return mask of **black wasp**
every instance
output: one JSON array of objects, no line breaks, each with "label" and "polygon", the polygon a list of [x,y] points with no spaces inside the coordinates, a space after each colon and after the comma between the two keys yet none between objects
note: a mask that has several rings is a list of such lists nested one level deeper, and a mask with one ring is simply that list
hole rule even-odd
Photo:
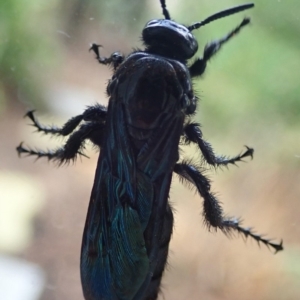
[{"label": "black wasp", "polygon": [[101,148],[88,210],[82,243],[81,260],[81,278],[85,300],[124,300],[157,299],[161,280],[168,256],[168,249],[173,227],[173,215],[168,200],[170,186],[173,173],[195,186],[204,201],[203,208],[204,220],[208,227],[218,228],[227,235],[238,233],[262,243],[278,251],[283,250],[282,244],[273,243],[248,229],[241,227],[239,219],[233,218],[225,218],[223,211],[217,199],[211,191],[210,181],[202,174],[196,164],[179,159],[179,143],[195,143],[199,148],[206,163],[214,167],[225,166],[239,162],[244,158],[253,156],[253,148],[246,147],[245,153],[230,158],[216,155],[209,143],[204,140],[199,124],[191,121],[197,107],[197,98],[193,92],[192,79],[204,73],[207,63],[219,50],[228,41],[250,22],[247,17],[225,37],[205,45],[202,58],[196,58],[190,65],[186,61],[194,56],[198,49],[198,44],[191,32],[213,21],[253,7],[255,4],[247,4],[231,8],[212,15],[203,21],[188,26],[184,26],[172,21],[164,0],[160,0],[165,19],[156,19],[148,22],[142,32],[142,39],[146,49],[135,51],[126,57],[117,52],[106,58],[99,56],[99,45],[93,44],[91,48],[95,53],[98,61],[113,68],[113,75],[107,87],[109,103],[107,108],[100,105],[90,106],[80,115],[73,117],[61,128],[42,126],[34,116],[33,112],[26,113],[38,131],[55,135],[70,136],[64,146],[54,151],[43,152],[25,148],[21,143],[17,150],[19,154],[23,153],[56,161],[60,164],[74,159],[79,155],[83,155],[84,142],[88,139]]}]

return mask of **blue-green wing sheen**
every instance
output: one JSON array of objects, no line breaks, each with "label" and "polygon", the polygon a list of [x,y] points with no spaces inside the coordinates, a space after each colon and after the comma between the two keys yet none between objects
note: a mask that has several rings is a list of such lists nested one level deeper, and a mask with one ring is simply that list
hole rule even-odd
[{"label": "blue-green wing sheen", "polygon": [[[149,57],[140,51],[132,55],[118,69],[110,83],[110,98],[106,123],[104,140],[98,163],[83,238],[81,260],[81,276],[85,300],[135,300],[155,298],[167,258],[168,247],[173,225],[173,217],[168,202],[168,197],[173,169],[178,157],[178,146],[184,118],[180,100],[182,93],[182,87],[172,64],[165,60]],[[183,69],[182,74],[187,72]]]}]

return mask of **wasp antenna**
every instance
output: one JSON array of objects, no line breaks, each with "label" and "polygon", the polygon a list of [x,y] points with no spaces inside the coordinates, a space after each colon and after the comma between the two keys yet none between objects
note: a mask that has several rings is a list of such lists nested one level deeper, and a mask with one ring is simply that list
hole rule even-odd
[{"label": "wasp antenna", "polygon": [[165,0],[160,0],[161,5],[163,12],[163,16],[164,14],[165,19],[170,20],[170,15],[166,7]]},{"label": "wasp antenna", "polygon": [[188,27],[187,28],[191,31],[207,24],[218,19],[240,12],[254,7],[254,3],[249,3],[247,4],[241,5],[227,9],[212,15],[204,20],[200,22],[198,22]]}]

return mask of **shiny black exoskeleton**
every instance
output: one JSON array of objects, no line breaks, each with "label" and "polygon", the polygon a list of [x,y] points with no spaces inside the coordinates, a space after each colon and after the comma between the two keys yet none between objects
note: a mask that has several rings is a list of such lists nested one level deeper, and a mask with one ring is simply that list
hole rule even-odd
[{"label": "shiny black exoskeleton", "polygon": [[[112,66],[114,74],[107,87],[109,98],[108,108],[98,105],[90,107],[80,115],[72,118],[62,128],[46,127],[39,124],[31,111],[27,115],[40,132],[66,136],[70,135],[64,146],[52,152],[35,151],[19,145],[17,152],[43,157],[63,163],[75,159],[78,154],[82,155],[84,141],[88,139],[101,148],[83,236],[81,259],[81,276],[84,295],[86,300],[153,300],[157,298],[163,272],[165,268],[173,225],[173,215],[168,200],[170,186],[173,173],[195,186],[204,201],[203,212],[205,223],[210,227],[218,228],[226,234],[237,232],[275,249],[276,252],[283,249],[282,243],[276,244],[254,233],[248,228],[241,227],[239,219],[225,218],[221,207],[217,199],[210,189],[210,182],[201,172],[197,165],[180,159],[179,154],[179,143],[196,143],[207,164],[216,167],[234,164],[246,157],[253,157],[253,149],[248,147],[244,153],[231,158],[216,155],[209,143],[204,140],[199,124],[189,121],[197,107],[197,98],[193,92],[192,78],[203,74],[207,63],[223,45],[250,22],[246,17],[241,24],[224,37],[205,46],[203,57],[195,60],[190,66],[186,61],[193,57],[198,49],[198,44],[191,32],[196,29],[212,21],[252,7],[251,3],[220,12],[200,22],[187,27],[172,21],[164,1],[160,0],[165,19],[149,21],[141,34],[146,50],[136,51],[125,57],[116,51],[108,59],[100,56],[99,45],[93,44],[91,48],[96,54],[97,60],[102,64]],[[72,131],[83,121],[78,130]]]}]

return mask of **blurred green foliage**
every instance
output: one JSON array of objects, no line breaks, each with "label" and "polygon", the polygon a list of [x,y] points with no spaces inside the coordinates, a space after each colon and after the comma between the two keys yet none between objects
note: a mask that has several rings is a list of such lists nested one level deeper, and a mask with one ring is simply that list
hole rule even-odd
[{"label": "blurred green foliage", "polygon": [[[265,1],[255,3],[256,7],[252,10],[247,11],[244,15],[251,16],[252,26],[244,30],[236,39],[225,46],[213,63],[213,71],[209,69],[208,73],[214,72],[218,73],[206,79],[214,81],[216,88],[211,91],[217,94],[216,98],[221,99],[227,89],[234,91],[234,98],[224,100],[231,109],[229,114],[241,113],[239,105],[246,106],[247,113],[251,115],[255,114],[259,117],[276,114],[278,118],[290,125],[299,125],[300,100],[299,102],[300,88],[298,75],[300,70],[300,58],[299,54],[300,42],[299,36],[300,26],[299,18],[300,10],[299,2],[293,1]],[[198,40],[202,42],[202,46],[207,41],[211,40],[211,36],[219,37],[239,23],[242,14],[227,19],[221,20],[196,33]],[[205,2],[200,11],[190,10],[195,1],[189,0],[184,9],[183,15],[190,13],[189,18],[196,21],[197,17],[202,19],[207,15],[220,9],[220,5],[217,1]],[[217,31],[209,36],[202,31],[208,31],[208,27],[213,27]],[[237,4],[241,1],[226,1],[226,7]],[[202,84],[214,85],[203,82]],[[209,33],[214,31],[210,28]],[[211,105],[216,106],[217,102]]]},{"label": "blurred green foliage", "polygon": [[50,28],[53,21],[54,13],[55,1],[50,2],[39,0],[23,2],[16,0],[5,0],[0,2],[0,79],[1,77],[0,88],[1,95],[0,102],[0,109],[9,101],[18,100],[22,102],[36,102],[41,93],[43,82],[39,80],[39,72],[42,72],[45,67],[49,68],[55,58],[54,52],[55,48],[55,43],[53,43],[53,33]]},{"label": "blurred green foliage", "polygon": [[[120,1],[99,1],[92,0],[88,1],[76,0],[63,1],[59,0],[50,1],[36,0],[32,0],[25,2],[17,0],[2,0],[0,6],[0,110],[10,101],[18,101],[35,106],[41,106],[44,100],[43,95],[43,90],[47,81],[47,77],[43,72],[50,72],[57,65],[62,54],[62,43],[63,39],[59,39],[59,35],[68,35],[77,34],[77,31],[84,32],[89,16],[95,16],[97,20],[110,24],[127,28],[136,23],[138,17],[141,16],[141,12],[145,6],[145,1],[137,1],[133,0],[125,2]],[[136,16],[131,19],[132,14]],[[125,19],[120,18],[121,14]],[[118,20],[122,22],[117,24]]]}]

